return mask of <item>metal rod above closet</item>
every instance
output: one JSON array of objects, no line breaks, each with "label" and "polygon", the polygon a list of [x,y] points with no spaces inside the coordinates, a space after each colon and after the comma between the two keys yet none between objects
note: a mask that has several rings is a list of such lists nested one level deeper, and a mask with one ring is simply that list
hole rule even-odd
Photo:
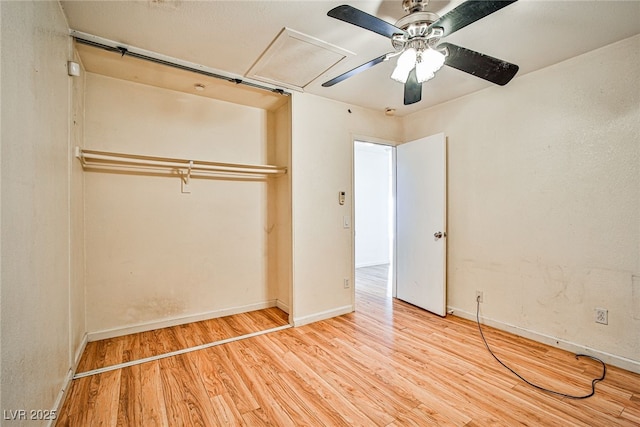
[{"label": "metal rod above closet", "polygon": [[92,167],[145,168],[164,168],[181,170],[190,175],[193,172],[227,173],[234,174],[263,175],[281,175],[287,173],[287,168],[281,166],[226,163],[206,161],[159,157],[88,150],[76,146],[75,155],[82,163],[83,167],[88,168]]}]

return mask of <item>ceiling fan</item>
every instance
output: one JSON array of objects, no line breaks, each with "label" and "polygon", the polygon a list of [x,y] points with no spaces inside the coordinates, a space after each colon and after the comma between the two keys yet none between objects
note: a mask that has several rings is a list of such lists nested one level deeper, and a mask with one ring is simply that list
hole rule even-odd
[{"label": "ceiling fan", "polygon": [[468,0],[441,17],[434,13],[426,11],[428,0],[403,0],[402,4],[407,14],[393,25],[374,16],[348,5],[341,5],[329,11],[327,15],[387,37],[391,40],[394,51],[383,55],[342,74],[322,84],[323,87],[329,87],[391,58],[398,57],[397,64],[391,78],[404,84],[404,104],[409,105],[420,101],[422,94],[422,83],[434,77],[435,73],[444,65],[449,66],[499,85],[505,85],[513,78],[519,69],[517,65],[449,43],[439,43],[440,39],[513,3],[518,0],[491,1],[487,0]]}]

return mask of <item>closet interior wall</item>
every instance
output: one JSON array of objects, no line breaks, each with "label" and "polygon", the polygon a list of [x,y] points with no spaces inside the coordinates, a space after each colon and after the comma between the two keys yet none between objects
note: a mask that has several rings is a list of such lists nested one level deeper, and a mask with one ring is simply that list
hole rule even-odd
[{"label": "closet interior wall", "polygon": [[[274,306],[289,312],[291,287],[291,204],[289,173],[272,179],[243,176],[205,177],[190,179],[188,194],[181,191],[181,177],[147,171],[84,171],[85,196],[86,321],[90,340]],[[288,101],[272,110],[248,106],[87,72],[85,94],[85,128],[84,149],[219,162],[289,166],[290,138],[290,109]]]}]

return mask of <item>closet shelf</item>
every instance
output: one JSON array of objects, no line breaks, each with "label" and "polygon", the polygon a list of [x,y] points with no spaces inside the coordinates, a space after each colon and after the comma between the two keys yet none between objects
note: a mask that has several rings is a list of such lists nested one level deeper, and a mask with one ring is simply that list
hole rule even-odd
[{"label": "closet shelf", "polygon": [[97,168],[106,169],[110,168],[125,169],[138,169],[143,168],[166,169],[184,176],[187,181],[194,174],[226,174],[260,176],[270,176],[286,174],[288,169],[282,166],[227,163],[159,157],[88,150],[76,147],[74,156],[80,160],[84,168]]}]

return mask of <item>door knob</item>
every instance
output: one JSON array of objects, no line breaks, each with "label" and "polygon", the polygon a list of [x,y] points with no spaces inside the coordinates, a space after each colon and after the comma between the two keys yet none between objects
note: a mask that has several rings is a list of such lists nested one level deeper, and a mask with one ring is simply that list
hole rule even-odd
[{"label": "door knob", "polygon": [[442,237],[446,237],[446,233],[439,231],[435,233],[434,232],[434,236],[436,240],[442,238]]}]

